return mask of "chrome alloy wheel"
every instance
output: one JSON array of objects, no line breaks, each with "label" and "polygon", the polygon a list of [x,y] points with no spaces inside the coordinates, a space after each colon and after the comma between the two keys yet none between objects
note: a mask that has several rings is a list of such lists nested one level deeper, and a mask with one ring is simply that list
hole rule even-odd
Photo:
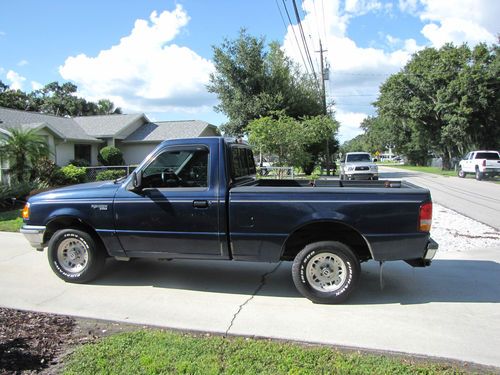
[{"label": "chrome alloy wheel", "polygon": [[347,278],[348,274],[345,262],[337,255],[330,253],[321,253],[312,257],[307,264],[306,269],[306,278],[312,288],[321,292],[332,292],[338,290],[343,285]]},{"label": "chrome alloy wheel", "polygon": [[78,273],[85,269],[88,263],[89,256],[86,243],[84,243],[81,239],[75,238],[67,238],[62,241],[59,245],[57,251],[57,260],[62,269],[66,272],[71,273]]}]

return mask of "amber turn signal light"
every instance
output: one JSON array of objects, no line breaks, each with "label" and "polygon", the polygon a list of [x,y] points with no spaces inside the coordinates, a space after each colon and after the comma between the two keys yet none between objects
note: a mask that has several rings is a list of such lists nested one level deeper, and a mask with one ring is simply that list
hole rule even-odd
[{"label": "amber turn signal light", "polygon": [[22,211],[22,217],[24,220],[28,220],[29,218],[30,208],[30,204],[28,203],[26,203]]}]

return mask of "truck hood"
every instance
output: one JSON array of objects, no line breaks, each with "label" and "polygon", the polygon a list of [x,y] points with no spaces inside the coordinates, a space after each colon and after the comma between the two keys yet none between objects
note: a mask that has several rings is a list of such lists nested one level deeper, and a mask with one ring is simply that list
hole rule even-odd
[{"label": "truck hood", "polygon": [[116,192],[121,185],[122,184],[116,184],[112,181],[99,181],[101,182],[96,182],[73,185],[52,190],[38,194],[30,198],[30,202],[34,202],[39,200],[70,199],[94,199],[113,198]]}]

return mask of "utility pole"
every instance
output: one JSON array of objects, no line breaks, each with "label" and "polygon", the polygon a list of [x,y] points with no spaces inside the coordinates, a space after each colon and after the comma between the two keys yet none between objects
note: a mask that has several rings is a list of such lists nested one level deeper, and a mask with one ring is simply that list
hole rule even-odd
[{"label": "utility pole", "polygon": [[[325,80],[328,80],[329,78],[328,70],[325,71],[324,66],[324,61],[323,52],[327,52],[327,50],[323,50],[322,46],[321,39],[319,40],[320,50],[315,52],[320,52],[320,67],[321,71],[320,75],[321,79],[321,93],[322,97],[323,113],[325,116],[328,115],[327,110],[326,98],[325,87]],[[326,162],[327,176],[331,175],[330,174],[330,170],[331,166],[329,146],[329,138],[326,142]]]}]

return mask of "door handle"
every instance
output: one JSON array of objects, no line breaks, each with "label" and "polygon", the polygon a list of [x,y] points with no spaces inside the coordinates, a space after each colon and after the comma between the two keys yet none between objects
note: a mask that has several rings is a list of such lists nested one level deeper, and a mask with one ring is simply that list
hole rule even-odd
[{"label": "door handle", "polygon": [[194,200],[193,203],[193,207],[196,208],[208,208],[209,206],[209,201],[205,200]]}]

